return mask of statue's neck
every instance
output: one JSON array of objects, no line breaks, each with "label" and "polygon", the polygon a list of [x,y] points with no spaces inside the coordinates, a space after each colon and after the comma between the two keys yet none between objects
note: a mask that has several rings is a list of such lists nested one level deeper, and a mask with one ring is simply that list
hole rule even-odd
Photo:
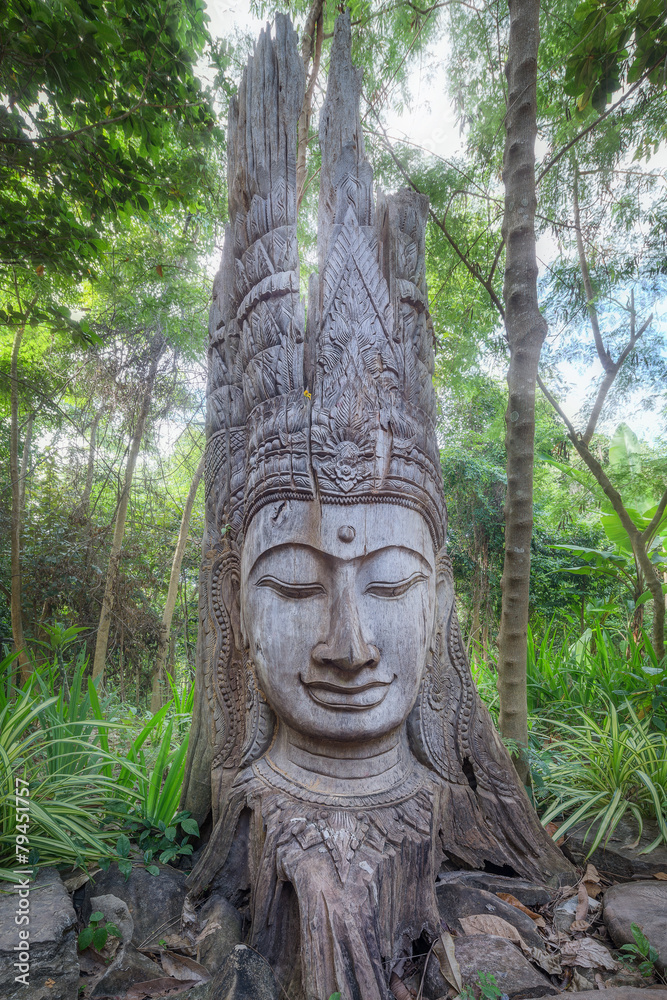
[{"label": "statue's neck", "polygon": [[349,796],[371,794],[384,791],[401,781],[409,768],[411,758],[404,725],[391,733],[362,744],[320,740],[296,732],[281,722],[269,756],[274,766],[301,785],[318,793]]}]

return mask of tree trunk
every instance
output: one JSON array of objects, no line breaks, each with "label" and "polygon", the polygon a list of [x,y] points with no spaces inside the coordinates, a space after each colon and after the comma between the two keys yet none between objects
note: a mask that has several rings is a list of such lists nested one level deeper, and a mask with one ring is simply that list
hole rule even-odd
[{"label": "tree trunk", "polygon": [[[509,56],[506,71],[509,90],[503,174],[505,189],[505,212],[502,231],[506,246],[504,293],[506,334],[509,346],[508,405],[506,414],[507,492],[499,656],[500,729],[503,736],[513,739],[521,748],[527,746],[527,634],[529,603],[530,553],[533,523],[533,478],[536,380],[539,359],[547,325],[538,308],[536,244],[534,221],[536,208],[534,147],[537,133],[536,85],[539,38],[539,0],[510,0]],[[527,763],[522,759],[514,761],[524,782],[529,776]]]},{"label": "tree trunk", "polygon": [[98,627],[92,674],[93,680],[103,684],[105,663],[111,622],[114,590],[118,574],[130,493],[137,458],[152,398],[153,387],[159,361],[164,349],[164,340],[159,336],[153,343],[152,358],[139,413],[129,451],[123,487],[116,515],[114,533],[107,571],[104,594]]},{"label": "tree trunk", "polygon": [[81,498],[80,505],[82,514],[87,515],[88,513],[92,488],[96,454],[96,443],[97,431],[100,420],[105,411],[106,407],[103,406],[95,415],[92,422],[90,431],[89,446],[85,487]]},{"label": "tree trunk", "polygon": [[22,517],[25,507],[26,481],[29,469],[31,447],[34,418],[34,413],[30,413],[27,419],[22,458],[20,476],[19,489],[20,493],[19,497],[21,516]]},{"label": "tree trunk", "polygon": [[18,380],[18,358],[26,324],[37,299],[36,294],[26,309],[22,324],[16,331],[12,347],[10,367],[10,472],[12,503],[11,518],[11,619],[14,647],[17,652],[21,683],[27,682],[31,673],[30,663],[26,652],[23,631],[21,600],[22,585],[21,580],[21,513],[23,493],[19,465],[19,403]]},{"label": "tree trunk", "polygon": [[191,515],[200,481],[203,473],[205,459],[203,454],[192,480],[182,516],[176,548],[174,553],[159,640],[156,661],[152,679],[151,708],[152,713],[157,712],[161,705],[161,685],[169,651],[169,644],[171,623],[177,599],[182,560],[185,550]]}]

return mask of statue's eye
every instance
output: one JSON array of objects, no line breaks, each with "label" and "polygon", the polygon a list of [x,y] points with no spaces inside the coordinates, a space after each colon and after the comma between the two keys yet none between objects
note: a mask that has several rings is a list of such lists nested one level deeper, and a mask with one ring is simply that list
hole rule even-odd
[{"label": "statue's eye", "polygon": [[258,587],[267,587],[271,589],[282,597],[289,599],[305,599],[325,594],[325,590],[323,586],[317,582],[307,583],[289,583],[267,575],[261,578],[256,585]]},{"label": "statue's eye", "polygon": [[364,593],[377,597],[387,599],[401,597],[410,589],[417,584],[426,581],[427,577],[423,573],[416,572],[406,579],[398,581],[384,582],[374,581],[366,587]]}]

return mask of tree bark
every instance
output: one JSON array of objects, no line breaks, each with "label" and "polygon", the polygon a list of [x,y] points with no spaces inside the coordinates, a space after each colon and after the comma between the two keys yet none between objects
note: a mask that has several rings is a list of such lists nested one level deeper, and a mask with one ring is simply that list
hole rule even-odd
[{"label": "tree bark", "polygon": [[[537,132],[537,61],[539,41],[539,0],[510,0],[509,56],[506,71],[508,82],[508,106],[505,119],[506,135],[503,171],[505,190],[505,210],[503,227],[506,255],[504,290],[506,334],[510,353],[506,420],[507,490],[501,621],[499,638],[498,687],[500,698],[499,731],[522,747],[527,746],[527,632],[529,608],[530,552],[533,523],[533,478],[535,415],[535,390],[539,358],[547,327],[538,307],[535,224],[535,143]],[[525,759],[514,760],[524,782],[530,774]]]},{"label": "tree bark", "polygon": [[25,507],[26,481],[29,469],[33,427],[35,414],[31,412],[28,416],[26,426],[20,474],[20,480],[19,484],[20,496],[19,495],[21,516],[22,517]]},{"label": "tree bark", "polygon": [[118,574],[129,500],[130,492],[138,454],[151,402],[154,383],[159,361],[164,349],[164,341],[160,335],[153,341],[152,358],[145,386],[139,414],[130,446],[122,491],[116,515],[114,533],[105,582],[105,589],[98,627],[92,674],[93,680],[103,683],[106,656],[111,622],[114,590]]},{"label": "tree bark", "polygon": [[26,653],[22,619],[21,598],[22,585],[21,576],[21,542],[22,504],[23,492],[21,484],[21,471],[19,467],[19,403],[18,380],[18,358],[26,324],[37,299],[36,294],[27,307],[21,326],[17,328],[13,341],[10,366],[10,472],[12,503],[11,516],[11,599],[10,605],[13,643],[17,652],[21,683],[27,682],[31,673],[30,662]]},{"label": "tree bark", "polygon": [[204,467],[205,457],[203,453],[193,477],[183,511],[177,543],[173,558],[167,595],[160,633],[156,661],[153,673],[151,697],[151,713],[157,712],[161,705],[161,686],[168,655],[171,623],[177,599],[182,560],[185,550],[191,515]]}]

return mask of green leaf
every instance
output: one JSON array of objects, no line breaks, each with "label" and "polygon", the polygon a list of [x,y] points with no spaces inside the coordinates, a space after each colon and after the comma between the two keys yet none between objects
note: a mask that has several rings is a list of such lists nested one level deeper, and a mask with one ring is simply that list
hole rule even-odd
[{"label": "green leaf", "polygon": [[192,836],[199,836],[199,829],[198,824],[194,818],[189,817],[182,820],[180,824],[184,832]]},{"label": "green leaf", "polygon": [[93,935],[92,944],[97,951],[102,951],[106,944],[108,936],[108,932],[106,926],[95,928]]},{"label": "green leaf", "polygon": [[104,919],[104,914],[100,911],[96,911],[92,913],[89,919],[89,922],[94,923],[98,923]]},{"label": "green leaf", "polygon": [[83,951],[89,947],[93,940],[94,928],[89,926],[80,932],[78,936],[78,950]]},{"label": "green leaf", "polygon": [[153,876],[158,876],[160,872],[159,873],[159,868],[155,865],[150,864],[146,866],[145,870]]},{"label": "green leaf", "polygon": [[132,871],[132,863],[128,860],[122,858],[118,860],[118,869],[125,877],[127,881]]},{"label": "green leaf", "polygon": [[131,845],[127,836],[123,834],[116,840],[116,849],[120,858],[128,858],[130,853]]}]

